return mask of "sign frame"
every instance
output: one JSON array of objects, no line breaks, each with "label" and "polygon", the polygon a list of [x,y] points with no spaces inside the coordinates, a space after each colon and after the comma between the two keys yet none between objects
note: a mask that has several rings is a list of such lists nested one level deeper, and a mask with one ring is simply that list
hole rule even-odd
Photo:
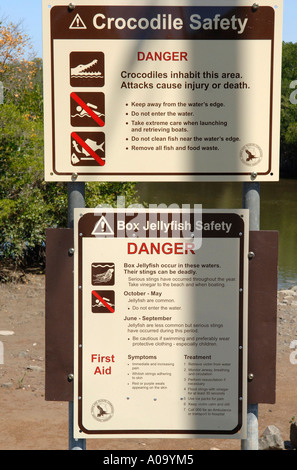
[{"label": "sign frame", "polygon": [[[44,60],[45,144],[45,181],[52,181],[225,181],[279,181],[280,92],[281,75],[281,48],[282,0],[271,1],[267,0],[256,9],[247,6],[244,0],[232,0],[220,2],[220,9],[239,9],[242,13],[242,17],[257,18],[249,28],[248,39],[253,39],[253,29],[259,24],[261,32],[266,24],[270,32],[267,41],[267,47],[270,52],[269,71],[265,69],[267,79],[270,83],[267,87],[265,98],[259,105],[261,92],[256,85],[260,75],[254,77],[253,85],[257,94],[254,105],[258,105],[256,113],[250,109],[243,136],[237,128],[237,123],[243,120],[243,115],[236,115],[235,107],[247,105],[245,101],[239,102],[234,98],[230,112],[222,113],[219,108],[216,113],[222,118],[218,122],[226,121],[231,129],[229,135],[216,124],[214,128],[209,130],[213,139],[224,139],[221,152],[218,142],[214,142],[200,155],[200,141],[194,145],[194,137],[200,132],[204,139],[210,134],[200,126],[194,125],[195,131],[190,130],[193,151],[183,150],[182,143],[190,147],[187,142],[179,141],[179,147],[173,143],[174,150],[170,151],[170,142],[166,139],[166,144],[144,146],[146,142],[131,142],[138,135],[145,139],[142,133],[132,133],[134,121],[132,114],[138,112],[138,108],[129,107],[128,126],[124,130],[125,109],[123,96],[112,87],[96,88],[104,91],[107,97],[114,95],[113,107],[117,107],[116,113],[111,115],[111,105],[106,103],[107,116],[105,126],[99,129],[105,136],[98,134],[98,143],[94,134],[94,128],[82,128],[86,138],[75,142],[70,139],[67,113],[62,110],[70,107],[67,100],[62,102],[60,88],[65,90],[67,80],[61,72],[61,59],[55,59],[54,42],[58,40],[60,45],[70,41],[70,50],[75,51],[79,48],[78,44],[84,43],[83,47],[93,49],[98,38],[102,44],[106,41],[107,47],[111,44],[106,36],[101,37],[102,29],[89,33],[90,23],[86,10],[94,11],[95,6],[99,9],[97,0],[89,0],[87,5],[77,5],[69,12],[68,5],[62,0],[53,0],[50,10],[47,2],[43,0]],[[153,1],[133,2],[133,8],[145,11],[150,8],[174,8],[178,3],[167,0],[157,0]],[[194,4],[188,0],[182,8],[214,8],[218,1],[195,0]],[[123,30],[121,24],[117,31],[123,47],[136,47],[134,28],[127,40],[123,40],[121,35]],[[86,139],[105,148],[103,158],[98,149],[99,161],[91,152],[96,145],[82,147]],[[242,47],[240,43],[252,44],[252,41],[241,39],[235,41],[234,34],[226,37],[228,44],[234,43],[234,47],[240,46],[238,53]],[[262,130],[264,147],[258,144],[256,136],[251,136],[259,126]],[[114,8],[112,0],[105,0],[100,7],[110,11]],[[217,44],[222,43],[225,36],[210,36],[209,46],[217,38]],[[134,91],[126,97],[129,104],[134,95],[136,100],[143,95]],[[79,92],[91,90],[96,93],[95,88],[81,88],[77,86],[69,91]],[[260,68],[262,53],[255,62],[249,68]],[[170,33],[168,43],[178,47],[174,36]],[[226,156],[232,153],[233,145],[236,150],[227,165]],[[161,124],[160,118],[155,118],[157,123],[156,128],[160,132]],[[69,28],[58,36],[56,30],[61,30],[61,26]],[[247,51],[249,60],[253,60],[253,49]],[[57,24],[50,17],[57,10]],[[260,112],[262,126],[253,124],[257,121]],[[150,140],[150,135],[158,136],[157,130],[146,134]],[[213,102],[215,94],[209,94],[209,104]],[[127,10],[130,3],[126,0],[122,8]],[[178,139],[185,139],[186,133],[178,134]],[[161,91],[167,99],[170,95],[165,90]],[[180,97],[178,90],[174,90],[176,99]],[[227,142],[230,137],[241,141]],[[180,32],[177,28],[176,39],[180,39]],[[270,17],[261,15],[265,11],[269,13]],[[155,72],[158,76],[158,66],[154,65]],[[112,76],[116,76],[120,69],[116,69]],[[137,124],[134,126],[138,132],[141,126]],[[166,130],[174,129],[168,123]],[[142,100],[147,106],[148,102],[143,96]],[[254,125],[252,133],[247,127]],[[276,19],[272,25],[271,15]],[[199,44],[208,39],[206,35]],[[91,38],[83,42],[82,37]],[[164,39],[163,31],[158,34]],[[75,134],[81,128],[74,128]],[[77,27],[73,27],[76,17]],[[229,55],[226,48],[225,59]],[[71,161],[71,151],[75,156]],[[261,81],[264,72],[261,68]],[[206,85],[212,83],[210,78]],[[266,41],[255,41],[260,44]],[[180,118],[181,124],[186,121]],[[86,164],[86,156],[90,160]],[[144,41],[149,44],[152,40]]]},{"label": "sign frame", "polygon": [[[137,215],[143,215],[149,221],[151,216],[162,217],[165,213],[179,215],[180,210],[174,210],[110,209],[75,209],[74,230],[75,251],[74,258],[74,400],[74,437],[79,438],[92,438],[140,437],[215,438],[245,438],[246,432],[247,386],[247,338],[248,260],[248,210],[205,210],[202,214],[202,220],[206,221],[215,220],[220,223],[225,220],[234,221],[234,230],[230,236],[238,238],[239,253],[238,258],[233,257],[239,260],[238,277],[238,294],[238,299],[233,299],[239,308],[239,316],[238,331],[234,333],[233,341],[238,340],[238,377],[234,379],[238,386],[238,426],[234,429],[206,429],[200,429],[186,428],[184,424],[180,427],[160,429],[159,425],[145,428],[145,410],[142,419],[143,427],[135,429],[126,421],[125,427],[104,427],[104,423],[98,423],[94,428],[87,425],[90,405],[88,397],[84,404],[84,396],[89,387],[88,376],[89,372],[85,373],[87,350],[85,345],[88,326],[86,318],[90,318],[86,304],[86,300],[89,294],[89,286],[86,286],[86,272],[84,267],[87,259],[87,241],[92,239],[92,253],[99,252],[99,248],[93,249],[108,239],[114,243],[130,241],[131,243],[142,240],[142,237],[135,237],[125,229],[117,232],[118,222],[137,220]],[[98,225],[102,225],[102,216],[110,223],[106,227],[106,235],[95,234]],[[111,407],[110,412],[114,413],[112,400],[108,396],[98,397],[94,404],[101,402]],[[118,381],[112,387],[119,391],[125,388],[125,384]],[[115,303],[117,312],[122,311],[127,307],[119,306],[118,298]],[[104,306],[102,312],[108,316],[114,312]],[[129,349],[128,343],[123,339],[124,354]],[[220,231],[217,240],[224,236]],[[99,298],[105,298],[107,291]],[[206,239],[212,236],[205,233]],[[161,236],[158,240],[167,241]],[[115,249],[107,253],[114,253]],[[116,290],[115,297],[119,297]],[[104,246],[103,251],[107,251]],[[111,364],[102,364],[108,366]]]}]

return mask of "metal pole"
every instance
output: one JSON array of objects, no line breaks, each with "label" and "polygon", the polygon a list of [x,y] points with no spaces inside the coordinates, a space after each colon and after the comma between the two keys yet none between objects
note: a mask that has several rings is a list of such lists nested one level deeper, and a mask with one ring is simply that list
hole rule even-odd
[{"label": "metal pole", "polygon": [[[243,208],[249,209],[249,230],[255,231],[260,230],[260,183],[243,183],[242,195],[243,201]],[[258,450],[258,404],[247,404],[247,438],[241,440],[241,450]]]},{"label": "metal pole", "polygon": [[2,81],[0,81],[0,104],[3,104],[4,102],[4,89]]},{"label": "metal pole", "polygon": [[86,450],[86,439],[75,439],[73,436],[73,402],[69,402],[69,450]]},{"label": "metal pole", "polygon": [[[74,208],[85,208],[85,183],[72,182],[67,184],[68,192],[68,227],[73,229],[74,225]],[[75,439],[73,436],[73,402],[69,402],[69,450],[86,450],[86,439]]]},{"label": "metal pole", "polygon": [[254,231],[260,230],[260,183],[254,183],[243,183],[243,208],[249,209],[250,213],[249,214],[249,223],[250,225],[249,230]]},{"label": "metal pole", "polygon": [[73,182],[69,183],[67,183],[68,191],[68,226],[69,228],[73,228],[74,216],[74,209],[77,208],[84,208],[85,206],[85,183]]}]

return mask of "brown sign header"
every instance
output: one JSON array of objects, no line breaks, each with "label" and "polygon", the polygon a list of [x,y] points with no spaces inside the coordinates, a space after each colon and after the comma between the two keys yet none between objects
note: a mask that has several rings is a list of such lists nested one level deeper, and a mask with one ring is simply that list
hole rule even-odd
[{"label": "brown sign header", "polygon": [[190,40],[213,39],[272,39],[274,34],[274,17],[275,13],[273,7],[261,6],[255,10],[251,7],[180,7],[150,6],[146,5],[140,6],[77,6],[69,12],[68,6],[54,6],[51,10],[51,17],[52,39],[186,39]]},{"label": "brown sign header", "polygon": [[152,211],[138,212],[137,209],[125,212],[106,212],[99,209],[92,213],[89,212],[83,215],[79,221],[79,232],[82,237],[95,237],[99,238],[104,237],[129,238],[174,238],[178,237],[183,238],[193,237],[214,238],[241,238],[244,228],[244,223],[242,218],[238,214],[228,213],[211,213],[187,211],[166,212]]}]

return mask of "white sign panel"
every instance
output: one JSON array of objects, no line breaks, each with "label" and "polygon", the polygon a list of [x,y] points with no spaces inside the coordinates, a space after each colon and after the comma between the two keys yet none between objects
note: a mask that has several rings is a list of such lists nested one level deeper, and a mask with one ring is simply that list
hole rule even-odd
[{"label": "white sign panel", "polygon": [[65,2],[54,0],[50,9],[44,0],[44,74],[46,139],[45,176],[47,181],[249,181],[274,181],[279,179],[279,161],[282,0],[266,0],[257,7],[248,6],[244,0],[214,1],[185,1],[181,7],[179,2],[166,0],[122,2],[115,7],[110,0],[97,1],[89,0],[86,5],[77,4],[72,11]]},{"label": "white sign panel", "polygon": [[204,211],[197,216],[194,211],[122,210],[75,210],[75,344],[74,427],[76,437],[200,437],[204,436],[236,438],[243,438],[245,434],[247,361],[247,276],[248,224],[247,211]]}]

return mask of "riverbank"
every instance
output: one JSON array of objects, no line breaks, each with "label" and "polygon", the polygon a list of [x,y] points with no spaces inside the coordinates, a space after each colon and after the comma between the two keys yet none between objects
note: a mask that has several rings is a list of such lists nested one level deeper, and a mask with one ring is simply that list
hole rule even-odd
[{"label": "riverbank", "polygon": [[[45,290],[45,275],[26,275],[22,283],[14,283],[0,284],[0,340],[4,347],[4,364],[0,364],[0,400],[1,404],[0,425],[0,450],[68,450],[68,402],[46,402],[44,396],[44,382],[45,360],[44,338],[45,316],[44,306]],[[297,380],[297,364],[292,363],[295,357],[294,350],[290,348],[292,341],[297,340],[297,287],[278,292],[278,304],[277,403],[273,405],[259,405],[259,436],[270,425],[275,425],[280,431],[284,440],[289,440],[290,420],[297,412],[296,396]],[[91,439],[87,441],[87,450],[206,450],[214,447],[220,449],[240,449],[240,441],[227,440],[181,439]]]}]

